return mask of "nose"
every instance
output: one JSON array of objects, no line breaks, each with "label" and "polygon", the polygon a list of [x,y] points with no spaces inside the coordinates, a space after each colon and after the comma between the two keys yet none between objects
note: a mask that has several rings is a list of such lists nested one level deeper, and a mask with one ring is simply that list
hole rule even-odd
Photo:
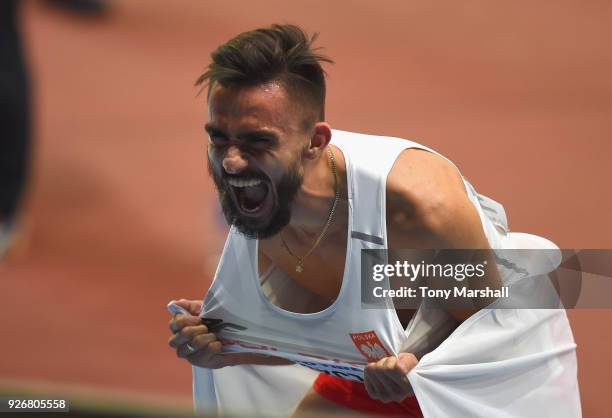
[{"label": "nose", "polygon": [[241,152],[238,147],[232,145],[227,151],[222,161],[222,165],[226,173],[231,174],[238,174],[247,168],[249,162],[243,156]]}]

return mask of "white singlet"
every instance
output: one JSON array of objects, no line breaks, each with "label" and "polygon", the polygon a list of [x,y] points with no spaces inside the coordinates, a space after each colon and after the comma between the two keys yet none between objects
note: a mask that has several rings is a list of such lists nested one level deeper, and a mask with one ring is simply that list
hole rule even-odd
[{"label": "white singlet", "polygon": [[[399,154],[409,148],[432,150],[409,140],[358,134],[334,130],[331,143],[340,149],[346,162],[348,202],[348,237],[343,280],[338,296],[330,306],[316,313],[298,313],[300,302],[291,310],[291,300],[305,296],[296,291],[297,287],[276,272],[259,277],[257,240],[248,239],[231,227],[212,285],[205,296],[202,316],[223,343],[223,350],[229,352],[250,352],[283,357],[308,368],[355,381],[363,381],[363,368],[370,362],[401,352],[409,352],[421,355],[436,351],[437,347],[449,344],[449,337],[465,331],[466,326],[492,310],[483,310],[460,325],[443,309],[428,309],[426,298],[406,328],[402,326],[390,300],[388,309],[365,309],[361,297],[361,249],[387,249],[386,212],[386,178]],[[297,371],[298,366],[234,366],[212,372],[194,366],[194,394],[196,409],[208,412],[278,414],[291,413],[291,409],[312,380],[314,375]],[[484,231],[492,248],[510,248],[508,241],[533,237],[528,245],[555,246],[546,240],[524,234],[508,234],[506,215],[501,205],[476,193],[471,185],[464,180],[468,196],[479,213]],[[557,321],[569,331],[561,337],[564,354],[569,353],[570,361],[575,347],[564,311],[555,309]],[[411,372],[409,377],[425,415],[439,406],[428,407],[425,396],[430,397],[417,381],[419,376]],[[274,406],[259,398],[260,384],[277,393]],[[223,395],[218,388],[223,381],[226,386],[235,381],[232,391],[236,391],[237,385],[250,386],[232,395]],[[282,373],[297,376],[298,383],[281,380]],[[247,396],[247,404],[241,409],[235,405],[239,396]],[[503,270],[503,265],[499,270],[503,280],[513,273]],[[572,363],[564,373],[572,377]],[[415,369],[427,363],[426,355]],[[540,344],[531,351],[536,351],[547,345]],[[501,316],[511,310],[499,310]],[[506,326],[505,332],[511,331],[512,326]],[[542,318],[535,318],[535,322],[542,323]],[[269,377],[261,377],[269,371]],[[551,345],[559,346],[554,340]]]}]

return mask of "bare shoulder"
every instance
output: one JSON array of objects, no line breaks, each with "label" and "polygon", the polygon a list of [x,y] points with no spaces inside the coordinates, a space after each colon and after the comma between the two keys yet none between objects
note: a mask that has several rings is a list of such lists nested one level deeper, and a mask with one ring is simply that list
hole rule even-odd
[{"label": "bare shoulder", "polygon": [[447,194],[465,195],[465,190],[461,176],[453,164],[442,157],[426,150],[414,149],[407,149],[400,153],[387,178],[387,193],[397,196],[402,196],[410,199],[417,203],[434,202],[434,198],[441,193]]},{"label": "bare shoulder", "polygon": [[481,229],[478,215],[467,195],[462,177],[454,165],[440,156],[428,151],[416,149],[408,149],[400,153],[387,178],[387,226],[390,246],[431,248],[452,247],[456,245],[469,245],[471,240],[469,230]]},{"label": "bare shoulder", "polygon": [[[478,213],[468,197],[462,177],[454,165],[440,156],[424,150],[408,149],[400,154],[387,178],[387,221],[388,247],[392,249],[489,249],[489,244],[484,232]],[[479,309],[476,307],[467,309],[448,309],[449,313],[459,321],[463,321]],[[488,278],[488,283],[500,283],[495,269]]]}]

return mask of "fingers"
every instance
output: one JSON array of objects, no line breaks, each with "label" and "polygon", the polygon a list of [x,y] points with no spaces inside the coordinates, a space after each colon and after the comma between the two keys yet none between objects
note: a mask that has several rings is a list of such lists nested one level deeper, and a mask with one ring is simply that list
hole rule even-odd
[{"label": "fingers", "polygon": [[389,386],[392,390],[396,391],[402,388],[408,381],[406,375],[410,369],[397,357],[388,357],[382,360],[378,363],[381,371],[386,371],[386,375],[389,377],[386,380],[388,388]]},{"label": "fingers", "polygon": [[209,343],[207,347],[207,351],[212,355],[220,354],[223,346],[221,341],[216,340],[210,343]]},{"label": "fingers", "polygon": [[214,334],[208,332],[208,328],[204,325],[196,325],[194,326],[188,326],[183,328],[178,332],[171,336],[169,340],[169,345],[174,348],[178,348],[180,346],[191,340],[195,337],[199,335],[209,335],[214,337]]},{"label": "fingers", "polygon": [[397,357],[393,356],[387,357],[367,366],[364,371],[364,377],[366,389],[371,397],[386,403],[394,401],[400,402],[413,392],[407,377],[407,374],[418,362],[415,356],[409,353],[400,353]]},{"label": "fingers", "polygon": [[173,315],[172,318],[169,323],[169,327],[172,333],[176,333],[180,330],[177,325],[176,323],[177,315]]},{"label": "fingers", "polygon": [[222,344],[219,340],[208,343],[205,347],[198,349],[191,354],[187,353],[183,354],[182,347],[177,350],[177,355],[181,356],[194,365],[207,368],[214,369],[220,368],[226,366],[225,355],[221,354],[222,348]]},{"label": "fingers", "polygon": [[369,396],[373,399],[379,400],[387,404],[390,401],[387,389],[386,390],[385,386],[379,378],[376,372],[371,369],[366,368],[364,372],[364,383]]},{"label": "fingers", "polygon": [[226,362],[220,354],[222,350],[222,343],[218,341],[216,335],[210,332],[208,326],[203,324],[199,315],[202,309],[202,301],[194,301],[182,299],[173,302],[188,311],[191,315],[175,314],[169,322],[169,327],[172,333],[167,343],[175,349],[178,357],[186,359],[192,364],[202,367],[211,368],[216,368],[225,367]]},{"label": "fingers", "polygon": [[181,299],[179,300],[174,302],[178,305],[185,309],[193,315],[195,316],[199,316],[200,315],[203,303],[201,300],[191,300]]},{"label": "fingers", "polygon": [[398,359],[398,364],[403,374],[407,374],[411,370],[418,364],[418,359],[414,354],[410,353],[399,353],[397,357]]},{"label": "fingers", "polygon": [[220,341],[219,342],[213,333],[197,334],[192,338],[183,337],[179,338],[176,336],[171,338],[169,342],[170,346],[177,349],[177,356],[181,358],[186,358],[200,352],[206,353],[208,355],[217,354],[221,351],[222,345]]},{"label": "fingers", "polygon": [[364,373],[365,381],[369,383],[370,388],[369,393],[372,398],[379,400],[384,403],[388,403],[394,401],[401,401],[406,396],[402,396],[404,392],[399,381],[399,377],[395,377],[396,372],[393,368],[398,359],[394,357],[388,357],[380,361],[369,366]]},{"label": "fingers", "polygon": [[176,351],[177,357],[182,358],[186,358],[194,354],[198,351],[191,343],[192,342],[188,342],[184,344],[183,344],[178,347]]},{"label": "fingers", "polygon": [[169,322],[169,327],[172,333],[176,333],[180,331],[185,327],[190,326],[201,324],[201,318],[194,316],[178,315],[174,315]]},{"label": "fingers", "polygon": [[211,342],[217,341],[215,334],[209,333],[204,333],[206,334],[201,334],[194,336],[191,340],[191,346],[195,348],[197,350],[204,348],[210,345]]},{"label": "fingers", "polygon": [[193,354],[190,359],[190,361],[200,361],[204,360],[208,362],[214,357],[221,354],[222,350],[222,345],[221,341],[214,340],[202,346],[198,346]]}]

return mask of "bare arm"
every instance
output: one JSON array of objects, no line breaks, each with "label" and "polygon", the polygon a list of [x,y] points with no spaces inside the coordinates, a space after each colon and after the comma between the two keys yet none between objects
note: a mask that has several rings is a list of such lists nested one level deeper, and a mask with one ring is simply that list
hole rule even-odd
[{"label": "bare arm", "polygon": [[[477,211],[469,199],[462,178],[452,164],[435,154],[420,150],[410,149],[402,152],[395,163],[387,179],[387,222],[388,246],[390,250],[397,249],[423,250],[418,255],[420,259],[433,263],[443,262],[452,258],[456,261],[454,249],[476,249],[475,254],[484,255],[488,263],[485,279],[474,283],[468,283],[468,287],[490,286],[495,287],[501,284],[492,254]],[[370,396],[383,402],[402,401],[413,392],[406,375],[418,364],[418,360],[412,353],[399,353],[397,357],[391,356],[370,364],[365,369],[365,385]],[[480,300],[468,301],[468,307],[457,310],[455,303],[445,306],[442,300],[441,305],[458,321],[464,320],[492,301]],[[427,279],[427,286],[432,287],[440,286],[440,282],[433,282]],[[469,256],[471,251],[460,253],[459,257]],[[466,259],[468,263],[474,260]],[[452,287],[452,282],[446,284]]]},{"label": "bare arm", "polygon": [[[438,250],[437,259],[442,260],[469,256],[468,251],[460,254],[451,252],[457,249],[476,249],[472,256],[487,259],[486,276],[466,283],[470,288],[481,288],[485,286],[496,288],[501,285],[495,261],[477,211],[468,196],[462,179],[456,168],[443,158],[428,151],[409,149],[400,154],[387,179],[387,203],[388,243],[390,249],[409,249]],[[492,300],[479,299],[473,301],[472,306],[466,306],[470,303],[466,299],[461,301],[466,307],[459,310],[457,301],[448,304],[448,312],[458,320],[463,321],[481,308],[489,304]],[[441,285],[441,281],[428,281],[427,285],[433,288]],[[466,259],[466,263],[474,260]],[[452,286],[452,282],[447,283]]]}]

